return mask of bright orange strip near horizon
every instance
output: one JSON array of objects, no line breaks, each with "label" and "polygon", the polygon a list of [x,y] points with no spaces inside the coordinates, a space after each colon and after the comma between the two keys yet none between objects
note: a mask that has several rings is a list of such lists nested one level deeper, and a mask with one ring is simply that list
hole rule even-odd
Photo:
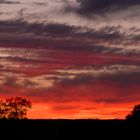
[{"label": "bright orange strip near horizon", "polygon": [[[76,109],[68,108],[70,109],[58,108],[58,109],[54,111],[53,108],[53,103],[49,104],[43,103],[45,104],[41,103],[34,104],[33,108],[29,111],[27,116],[28,116],[29,119],[125,119],[126,115],[128,115],[131,111],[133,108],[133,104],[123,104],[117,105],[119,104],[110,105],[89,103],[87,102],[81,102],[83,103],[77,103],[77,107],[78,106],[82,105],[81,109]],[[71,103],[71,107],[74,104],[76,105],[76,103],[75,103]],[[64,106],[66,105],[62,105],[60,106]],[[138,102],[134,103],[137,104]]]}]

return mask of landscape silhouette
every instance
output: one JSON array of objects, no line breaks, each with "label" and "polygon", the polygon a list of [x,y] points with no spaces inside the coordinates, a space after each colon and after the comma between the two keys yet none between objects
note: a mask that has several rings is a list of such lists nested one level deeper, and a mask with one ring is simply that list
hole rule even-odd
[{"label": "landscape silhouette", "polygon": [[[135,105],[130,113],[126,115],[125,119],[108,119],[104,120],[98,119],[77,119],[73,120],[69,119],[38,119],[27,119],[27,112],[30,108],[31,110],[32,105],[31,101],[21,97],[11,97],[13,98],[9,98],[4,101],[0,100],[0,130],[1,134],[9,133],[12,134],[16,132],[16,134],[21,136],[26,139],[27,137],[30,138],[50,138],[48,137],[55,138],[63,138],[66,136],[70,137],[75,136],[79,136],[94,137],[98,136],[98,138],[102,138],[102,135],[98,135],[98,133],[103,133],[105,137],[111,138],[111,137],[110,133],[115,134],[122,134],[128,135],[128,132],[135,132],[135,131],[140,129],[140,104]],[[116,137],[118,136],[120,135],[116,135]]]}]

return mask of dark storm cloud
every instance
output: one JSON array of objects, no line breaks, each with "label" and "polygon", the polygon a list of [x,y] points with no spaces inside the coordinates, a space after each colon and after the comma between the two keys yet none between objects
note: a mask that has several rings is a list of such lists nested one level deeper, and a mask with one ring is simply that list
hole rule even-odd
[{"label": "dark storm cloud", "polygon": [[129,7],[135,6],[136,5],[140,5],[140,1],[138,0],[77,0],[80,4],[80,8],[78,10],[79,13],[84,14],[96,13],[97,14],[104,12],[113,11],[125,9]]}]

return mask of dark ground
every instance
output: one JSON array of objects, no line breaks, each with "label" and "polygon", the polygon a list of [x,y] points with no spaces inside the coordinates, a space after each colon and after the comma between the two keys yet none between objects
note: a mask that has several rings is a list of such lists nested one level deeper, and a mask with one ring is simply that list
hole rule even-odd
[{"label": "dark ground", "polygon": [[85,138],[86,140],[91,139],[110,139],[115,140],[113,139],[121,140],[124,136],[126,140],[128,138],[127,137],[135,139],[135,137],[140,140],[140,123],[139,121],[135,121],[115,120],[0,120],[0,133],[1,137],[7,138],[9,137],[12,139],[37,139],[41,140],[48,139],[50,140],[55,139],[69,139],[69,138],[73,140],[77,137],[81,138]]}]

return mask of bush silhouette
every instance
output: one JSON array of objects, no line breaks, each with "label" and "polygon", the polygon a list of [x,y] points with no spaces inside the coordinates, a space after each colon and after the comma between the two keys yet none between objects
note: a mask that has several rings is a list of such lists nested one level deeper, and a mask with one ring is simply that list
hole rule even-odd
[{"label": "bush silhouette", "polygon": [[9,98],[4,101],[1,100],[0,103],[0,119],[25,119],[27,114],[27,112],[30,108],[31,110],[32,104],[29,100],[28,100],[21,97],[11,97],[13,98]]},{"label": "bush silhouette", "polygon": [[130,113],[130,115],[129,113],[126,117],[127,120],[140,120],[140,104],[136,105],[135,105],[133,109]]}]

